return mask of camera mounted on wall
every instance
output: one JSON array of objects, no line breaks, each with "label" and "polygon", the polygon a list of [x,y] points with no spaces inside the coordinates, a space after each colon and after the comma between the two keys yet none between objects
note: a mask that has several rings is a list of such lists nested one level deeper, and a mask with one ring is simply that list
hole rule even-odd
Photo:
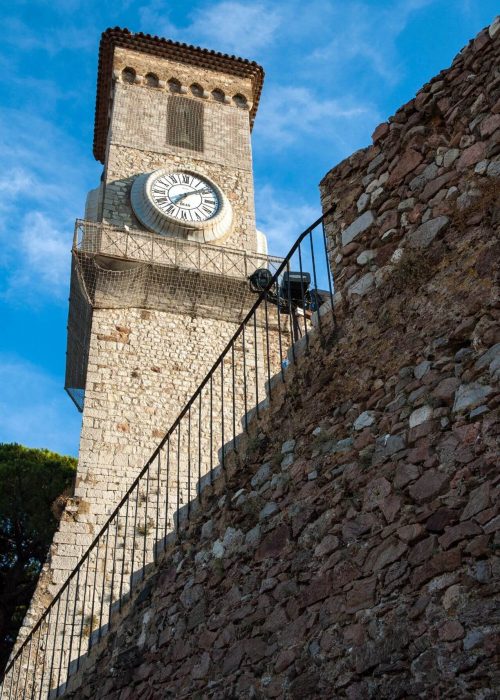
[{"label": "camera mounted on wall", "polygon": [[294,340],[298,339],[301,335],[300,327],[296,317],[305,315],[309,317],[315,312],[319,310],[320,306],[328,300],[330,296],[327,291],[314,288],[310,288],[311,282],[311,276],[309,272],[293,271],[285,271],[279,280],[273,280],[273,274],[266,268],[259,268],[248,278],[251,291],[261,293],[267,290],[267,300],[279,307],[280,313],[289,314],[292,318],[292,325]]}]

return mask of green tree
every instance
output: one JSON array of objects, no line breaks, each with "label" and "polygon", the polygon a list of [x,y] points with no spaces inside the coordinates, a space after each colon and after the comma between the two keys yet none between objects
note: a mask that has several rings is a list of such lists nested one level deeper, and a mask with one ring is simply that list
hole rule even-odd
[{"label": "green tree", "polygon": [[18,444],[0,444],[0,669],[5,666],[36,585],[37,579],[47,554],[64,507],[65,499],[72,491],[77,459],[60,455],[44,449],[30,449]]}]

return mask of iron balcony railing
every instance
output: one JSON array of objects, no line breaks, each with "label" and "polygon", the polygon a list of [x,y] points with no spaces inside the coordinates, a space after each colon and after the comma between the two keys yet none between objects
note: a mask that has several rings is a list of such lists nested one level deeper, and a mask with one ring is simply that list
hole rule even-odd
[{"label": "iron balcony railing", "polygon": [[274,271],[282,261],[281,258],[270,256],[264,253],[252,252],[223,246],[204,243],[166,236],[128,227],[122,228],[109,224],[78,219],[75,223],[73,243],[73,250],[90,255],[98,255],[141,263],[155,264],[184,269],[201,271],[205,274],[212,274],[241,279],[245,279],[257,268],[267,266]]},{"label": "iron balcony railing", "polygon": [[145,576],[147,567],[156,563],[162,552],[200,506],[202,489],[226,468],[228,451],[238,449],[239,432],[248,432],[254,419],[259,418],[276,390],[276,383],[286,382],[286,365],[294,360],[299,337],[307,352],[313,322],[321,334],[330,314],[334,319],[333,291],[324,221],[330,210],[301,234],[273,276],[266,270],[251,279],[253,287],[262,291],[225,348],[152,454],[84,555],[10,660],[2,679],[1,697],[10,700],[60,697],[94,645],[116,624],[122,607]]}]

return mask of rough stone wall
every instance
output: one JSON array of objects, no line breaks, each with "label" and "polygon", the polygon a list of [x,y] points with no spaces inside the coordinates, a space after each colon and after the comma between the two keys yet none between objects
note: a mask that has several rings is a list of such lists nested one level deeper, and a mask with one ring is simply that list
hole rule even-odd
[{"label": "rough stone wall", "polygon": [[446,247],[450,229],[480,224],[484,210],[493,205],[500,171],[499,154],[500,117],[499,86],[500,31],[497,23],[477,36],[475,40],[455,58],[450,68],[442,71],[426,85],[387,122],[379,125],[373,135],[373,146],[355,153],[327,174],[320,185],[324,211],[336,203],[336,211],[326,226],[331,245],[331,264],[337,290],[351,302],[373,292],[391,273],[396,263],[415,276],[419,272],[412,263],[436,240]]},{"label": "rough stone wall", "polygon": [[[268,412],[252,424],[246,451],[234,455],[225,474],[203,493],[204,507],[165,556],[111,633],[92,653],[86,669],[73,679],[67,698],[260,697],[421,698],[436,697],[494,699],[499,685],[498,656],[500,623],[496,601],[500,565],[497,553],[500,529],[498,455],[500,380],[498,203],[492,183],[498,183],[499,76],[494,72],[500,37],[498,22],[478,36],[441,75],[375,134],[376,145],[341,163],[322,183],[323,205],[339,200],[339,212],[328,233],[334,240],[337,271],[336,323],[311,339],[310,350],[288,369],[285,385],[275,393]],[[358,200],[375,179],[383,190],[370,204],[374,222],[340,247],[338,239],[359,216]],[[354,288],[369,273],[372,279]]]}]

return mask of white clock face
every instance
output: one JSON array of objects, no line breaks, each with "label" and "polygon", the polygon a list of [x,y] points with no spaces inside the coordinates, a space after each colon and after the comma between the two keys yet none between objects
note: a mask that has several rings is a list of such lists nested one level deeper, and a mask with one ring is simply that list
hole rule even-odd
[{"label": "white clock face", "polygon": [[189,172],[180,171],[171,173],[165,173],[153,180],[150,186],[150,196],[158,208],[167,215],[182,222],[202,222],[207,221],[216,215],[220,206],[219,198],[216,191],[208,181]]},{"label": "white clock face", "polygon": [[192,170],[171,170],[164,167],[151,172],[137,175],[132,184],[130,195],[131,205],[138,220],[148,229],[156,233],[203,242],[209,242],[221,239],[231,230],[232,220],[232,211],[231,204],[221,188],[206,175]]}]

